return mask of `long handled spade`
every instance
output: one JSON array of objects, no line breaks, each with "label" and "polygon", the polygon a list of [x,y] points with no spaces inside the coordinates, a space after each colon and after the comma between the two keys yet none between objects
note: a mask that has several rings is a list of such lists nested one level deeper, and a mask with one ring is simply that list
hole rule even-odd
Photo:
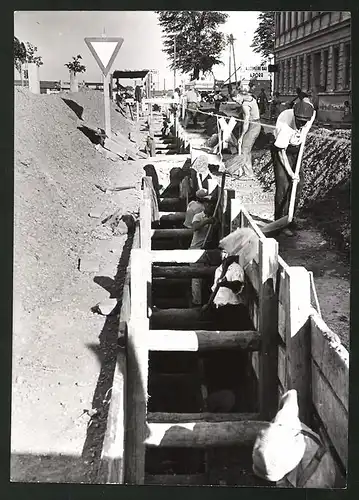
[{"label": "long handled spade", "polygon": [[288,215],[285,216],[262,227],[261,230],[265,234],[281,230],[288,226],[293,220],[295,201],[298,183],[299,181],[299,174],[301,166],[302,159],[304,151],[305,141],[306,137],[301,144],[296,164],[295,172],[296,178],[293,180],[289,206]]}]

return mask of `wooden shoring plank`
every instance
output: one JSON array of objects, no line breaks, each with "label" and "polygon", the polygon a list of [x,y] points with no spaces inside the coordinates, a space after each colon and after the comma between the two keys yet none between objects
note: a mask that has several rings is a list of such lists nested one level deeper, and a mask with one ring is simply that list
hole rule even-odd
[{"label": "wooden shoring plank", "polygon": [[150,423],[176,423],[200,421],[209,422],[250,421],[255,421],[259,420],[259,413],[212,413],[208,412],[194,413],[177,413],[155,412],[149,412],[146,420]]},{"label": "wooden shoring plank", "polygon": [[145,477],[145,485],[155,485],[178,486],[182,486],[197,485],[199,486],[207,484],[207,478],[206,474],[202,473],[192,474],[188,475],[184,474],[149,475]]},{"label": "wooden shoring plank", "polygon": [[349,353],[341,343],[339,337],[331,331],[317,313],[313,313],[310,318],[311,324],[311,355],[313,360],[323,375],[327,380],[333,391],[342,403],[347,411],[349,406]]},{"label": "wooden shoring plank", "polygon": [[260,292],[261,285],[260,278],[260,273],[259,266],[253,259],[245,268],[245,273],[257,294]]},{"label": "wooden shoring plank", "polygon": [[151,259],[153,263],[185,263],[189,264],[202,262],[208,260],[209,261],[213,260],[219,261],[219,265],[221,261],[221,253],[218,249],[212,250],[191,249],[185,250],[174,250],[151,250]]},{"label": "wooden shoring plank", "polygon": [[332,389],[327,380],[322,373],[314,363],[312,363],[312,393],[313,403],[327,433],[346,470],[347,469],[348,449],[348,412]]},{"label": "wooden shoring plank", "polygon": [[152,229],[151,232],[151,237],[155,239],[181,238],[185,238],[188,239],[192,237],[193,235],[193,231],[192,229],[182,228],[175,228],[173,229]]},{"label": "wooden shoring plank", "polygon": [[148,198],[144,198],[140,204],[140,243],[141,249],[146,250],[151,250],[151,239],[152,235],[151,222],[151,200]]},{"label": "wooden shoring plank", "polygon": [[159,212],[159,219],[160,223],[166,223],[164,222],[173,223],[181,223],[185,222],[186,212]]},{"label": "wooden shoring plank", "polygon": [[277,387],[278,367],[278,345],[277,341],[278,331],[278,299],[274,285],[278,268],[278,242],[274,239],[268,237],[263,240],[259,240],[259,270],[261,286],[259,296],[259,309],[258,328],[261,333],[261,349],[259,355],[259,405],[261,417],[265,420],[271,420],[275,416],[278,406],[278,391]]},{"label": "wooden shoring plank", "polygon": [[184,278],[205,277],[212,278],[218,266],[212,266],[204,264],[191,264],[193,265],[181,266],[164,266],[154,265],[152,269],[152,277],[179,278]]},{"label": "wooden shoring plank", "polygon": [[[118,352],[111,390],[111,396],[108,416],[101,457],[101,467],[105,475],[105,483],[123,484],[124,480],[125,456],[125,404],[126,406],[125,394],[127,383],[127,363],[126,354],[123,350]],[[130,319],[130,265],[128,265],[122,295],[122,300],[119,327],[119,336],[123,335],[127,335],[127,326]]]},{"label": "wooden shoring plank", "polygon": [[231,204],[233,199],[235,199],[235,190],[231,189],[227,189],[225,190],[226,194],[226,204],[222,219],[222,228],[221,226],[222,231],[221,236],[222,238],[229,234],[231,231]]},{"label": "wooden shoring plank", "polygon": [[282,346],[278,346],[278,378],[283,388],[286,389],[287,382],[286,381],[286,352],[284,347]]},{"label": "wooden shoring plank", "polygon": [[303,267],[290,267],[285,274],[287,294],[284,298],[286,333],[285,343],[286,347],[287,367],[287,389],[296,389],[298,394],[299,417],[303,423],[310,426],[311,410],[311,346],[310,317],[311,311],[310,296],[310,277],[308,271]]},{"label": "wooden shoring plank", "polygon": [[134,249],[131,254],[131,316],[128,327],[126,343],[127,365],[126,412],[125,459],[125,484],[143,484],[145,472],[145,450],[144,441],[148,433],[146,421],[148,390],[148,336],[149,326],[148,313],[149,309],[148,305],[151,286],[151,269],[149,252],[139,249]]},{"label": "wooden shoring plank", "polygon": [[175,211],[177,212],[184,211],[186,208],[185,204],[185,200],[181,198],[165,198],[165,197],[160,199],[159,204],[159,210],[162,211]]},{"label": "wooden shoring plank", "polygon": [[267,427],[268,423],[261,421],[200,422],[195,421],[191,422],[177,424],[155,423],[148,423],[149,435],[145,442],[147,446],[161,447],[200,448],[249,445],[254,443],[259,431]]},{"label": "wooden shoring plank", "polygon": [[188,352],[224,349],[236,349],[250,351],[259,351],[261,342],[261,334],[256,331],[219,331],[197,330],[149,330],[149,350],[156,351],[177,351]]}]

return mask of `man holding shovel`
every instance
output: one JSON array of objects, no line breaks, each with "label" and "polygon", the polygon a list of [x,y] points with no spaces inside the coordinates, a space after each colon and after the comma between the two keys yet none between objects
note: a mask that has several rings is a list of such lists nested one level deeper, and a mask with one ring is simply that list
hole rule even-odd
[{"label": "man holding shovel", "polygon": [[[315,115],[313,105],[306,101],[300,100],[294,106],[294,108],[285,110],[278,116],[274,133],[275,141],[271,148],[271,154],[274,168],[276,189],[275,196],[275,212],[274,217],[276,221],[288,215],[290,211],[290,201],[292,181],[298,182],[296,197],[297,201],[303,184],[303,177],[296,168],[300,147],[305,140],[314,120]],[[283,229],[283,233],[288,236],[292,236],[293,223],[289,219],[289,225]],[[295,203],[292,211],[295,211]]]}]

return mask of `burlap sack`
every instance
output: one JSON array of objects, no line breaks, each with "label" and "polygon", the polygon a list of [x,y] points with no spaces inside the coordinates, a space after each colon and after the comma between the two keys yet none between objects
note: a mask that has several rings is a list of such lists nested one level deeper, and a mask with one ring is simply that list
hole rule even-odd
[{"label": "burlap sack", "polygon": [[219,241],[219,247],[225,251],[230,255],[239,255],[239,263],[243,269],[253,260],[258,253],[258,236],[251,228],[239,228],[234,231]]}]

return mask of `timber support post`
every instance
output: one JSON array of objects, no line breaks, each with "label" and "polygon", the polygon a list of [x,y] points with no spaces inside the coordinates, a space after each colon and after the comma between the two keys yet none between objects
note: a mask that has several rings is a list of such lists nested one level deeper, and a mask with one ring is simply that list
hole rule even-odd
[{"label": "timber support post", "polygon": [[261,333],[261,347],[259,359],[259,412],[263,420],[270,420],[276,415],[278,404],[278,298],[276,292],[276,278],[278,267],[278,244],[276,239],[267,239],[259,240],[259,265],[260,279],[259,302],[259,312],[258,329]]}]

